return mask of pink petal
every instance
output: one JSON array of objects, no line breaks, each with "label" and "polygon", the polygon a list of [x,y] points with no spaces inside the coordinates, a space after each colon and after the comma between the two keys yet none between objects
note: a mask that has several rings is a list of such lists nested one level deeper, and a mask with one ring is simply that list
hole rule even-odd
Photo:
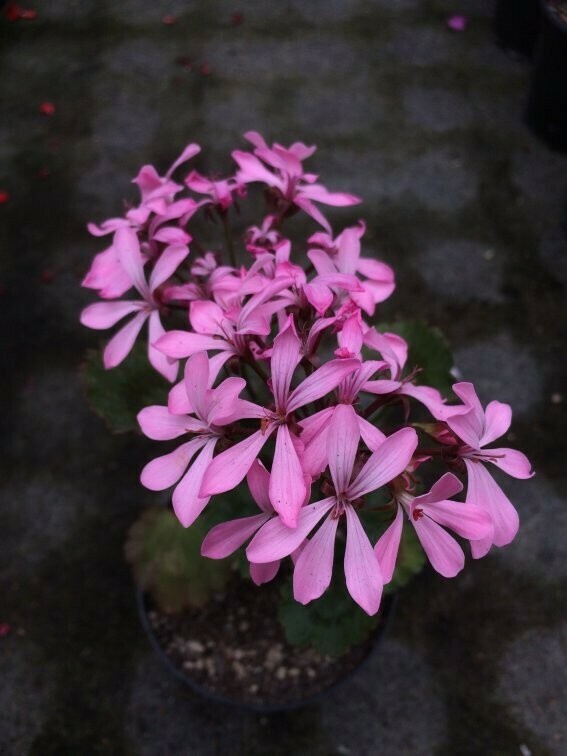
[{"label": "pink petal", "polygon": [[190,303],[190,321],[193,328],[198,334],[205,334],[210,336],[215,335],[226,338],[225,334],[222,328],[222,324],[226,317],[221,307],[214,302],[203,300],[197,300]]},{"label": "pink petal", "polygon": [[192,413],[193,409],[188,399],[184,380],[182,380],[171,389],[168,395],[168,411],[174,415],[184,415]]},{"label": "pink petal", "polygon": [[345,273],[355,274],[359,266],[359,261],[361,245],[360,238],[360,229],[357,227],[347,228],[340,234],[337,259],[338,259],[338,266],[341,271]]},{"label": "pink petal", "polygon": [[207,404],[205,400],[205,395],[208,387],[209,375],[209,363],[206,352],[197,352],[188,359],[185,367],[184,376],[184,381],[188,399],[195,412],[201,420],[207,421]]},{"label": "pink petal", "polygon": [[173,492],[172,502],[175,513],[184,528],[190,526],[197,518],[209,501],[209,496],[201,497],[199,494],[204,474],[212,458],[215,446],[218,440],[217,438],[207,440],[203,449]]},{"label": "pink petal", "polygon": [[430,518],[442,526],[449,528],[459,535],[470,540],[478,540],[491,536],[493,532],[492,520],[486,511],[471,503],[465,503],[448,500],[434,500],[428,503],[423,502],[424,497],[416,497],[412,503],[410,513],[412,517],[417,509],[423,509],[423,515]]},{"label": "pink petal", "polygon": [[271,360],[271,369],[272,389],[274,396],[277,410],[285,408],[290,385],[294,371],[300,360],[300,342],[295,330],[292,316],[290,316],[282,331],[275,337]]},{"label": "pink petal", "polygon": [[108,369],[115,367],[125,359],[131,350],[138,335],[148,316],[148,312],[140,312],[127,324],[118,331],[108,343],[105,348],[103,355],[104,366]]},{"label": "pink petal", "polygon": [[381,444],[386,440],[386,436],[378,428],[374,426],[359,414],[358,419],[360,434],[367,447],[372,451],[376,451]]},{"label": "pink petal", "polygon": [[275,428],[274,424],[269,424],[265,431],[260,430],[215,457],[204,475],[201,495],[213,495],[233,489],[242,481],[262,448]]},{"label": "pink petal", "polygon": [[166,178],[170,177],[177,167],[190,159],[200,152],[201,150],[200,146],[195,143],[191,143],[187,145],[181,154],[171,166],[166,174]]},{"label": "pink petal", "polygon": [[269,485],[269,492],[271,504],[285,525],[292,528],[296,526],[299,512],[303,504],[306,492],[306,488],[302,468],[287,425],[280,425],[277,430],[276,444]]},{"label": "pink petal", "polygon": [[127,273],[135,287],[144,299],[149,300],[150,296],[149,288],[144,273],[144,262],[140,250],[140,245],[136,232],[132,229],[128,227],[120,227],[115,233],[113,242],[119,262]]},{"label": "pink petal", "polygon": [[331,497],[310,505],[303,507],[299,515],[297,528],[290,528],[285,526],[279,517],[269,520],[256,534],[247,548],[246,553],[250,562],[259,563],[271,562],[289,555],[298,548],[306,537],[315,526],[336,503],[335,497]]},{"label": "pink petal", "polygon": [[274,511],[269,498],[269,487],[270,475],[261,461],[256,459],[252,464],[247,474],[247,482],[253,499],[263,512],[272,514]]},{"label": "pink petal", "polygon": [[331,233],[331,227],[329,222],[320,210],[314,205],[312,201],[301,192],[294,197],[294,204],[301,208],[305,213],[311,217],[330,233]]},{"label": "pink petal", "polygon": [[347,534],[344,563],[346,582],[349,593],[356,603],[369,615],[374,615],[379,609],[383,586],[383,580],[378,560],[367,536],[354,509],[351,505],[347,505],[345,509],[347,524]]},{"label": "pink petal", "polygon": [[463,569],[465,561],[464,553],[456,540],[445,531],[442,527],[432,520],[426,517],[421,517],[416,520],[410,518],[413,525],[430,562],[436,571],[445,577],[450,578],[455,576]]},{"label": "pink petal", "polygon": [[185,245],[180,245],[176,244],[167,247],[160,256],[150,276],[149,286],[151,291],[153,292],[174,274],[183,260],[189,255],[189,248]]},{"label": "pink petal", "polygon": [[331,306],[334,298],[333,292],[326,285],[319,283],[308,283],[303,286],[303,290],[308,301],[321,317]]},{"label": "pink petal", "polygon": [[221,559],[227,557],[235,551],[265,523],[271,517],[267,514],[260,514],[249,517],[241,518],[219,524],[211,529],[203,541],[201,548],[201,555],[213,559]]},{"label": "pink petal", "polygon": [[176,381],[178,372],[178,361],[167,356],[152,345],[161,338],[165,332],[160,319],[159,312],[155,310],[150,313],[149,320],[148,355],[150,364],[162,375],[170,382]]},{"label": "pink petal", "polygon": [[477,415],[475,410],[472,409],[463,414],[456,415],[451,414],[447,417],[446,421],[450,428],[464,443],[469,445],[474,449],[479,449],[483,430],[482,421]]},{"label": "pink petal", "polygon": [[181,477],[185,471],[191,459],[204,444],[206,439],[200,438],[195,438],[179,447],[172,452],[154,459],[143,468],[140,479],[143,485],[150,490],[159,491],[166,489],[175,484]]},{"label": "pink petal", "polygon": [[418,438],[414,429],[408,427],[400,430],[388,437],[371,456],[347,491],[348,499],[353,500],[379,488],[392,480],[407,467],[418,444]]},{"label": "pink petal", "polygon": [[480,457],[484,460],[490,462],[511,476],[520,479],[528,479],[534,475],[531,464],[526,456],[522,453],[516,450],[507,448],[495,448],[493,449],[484,449],[474,456]]},{"label": "pink petal", "polygon": [[254,563],[250,563],[250,576],[254,583],[259,586],[271,581],[276,575],[280,566],[280,560],[261,564]]},{"label": "pink petal", "polygon": [[507,432],[510,426],[512,417],[512,411],[510,405],[495,401],[491,401],[487,406],[484,415],[484,432],[480,441],[481,448],[499,438]]},{"label": "pink petal", "polygon": [[232,156],[240,168],[236,176],[237,181],[244,183],[260,181],[270,186],[281,186],[281,181],[261,163],[259,159],[250,153],[239,151],[233,151]]},{"label": "pink petal", "polygon": [[128,314],[138,311],[143,307],[146,308],[146,303],[137,301],[116,301],[114,302],[99,302],[88,306],[81,312],[80,322],[87,327],[99,330],[103,330],[111,327]]},{"label": "pink petal", "polygon": [[308,252],[308,257],[319,275],[336,273],[336,267],[327,253],[320,249],[313,249]]},{"label": "pink petal", "polygon": [[207,413],[207,421],[209,425],[214,425],[221,426],[250,415],[245,413],[250,407],[254,408],[252,418],[264,410],[263,408],[245,401],[239,402],[238,395],[243,391],[246,386],[246,382],[243,378],[235,377],[229,377],[222,382],[216,389],[208,389],[206,393]]},{"label": "pink petal", "polygon": [[334,556],[334,548],[338,519],[328,516],[313,537],[305,546],[295,564],[293,579],[294,598],[302,604],[306,604],[315,599],[319,598],[327,589],[331,581]]},{"label": "pink petal", "polygon": [[301,192],[302,196],[327,205],[336,206],[351,206],[356,204],[360,204],[362,200],[358,197],[351,194],[340,192],[331,193],[323,186],[315,184],[308,186],[301,187]]},{"label": "pink petal", "polygon": [[360,432],[357,416],[352,406],[343,404],[336,407],[327,433],[327,453],[329,467],[337,495],[345,492],[349,485],[359,444]]},{"label": "pink petal", "polygon": [[445,473],[432,487],[428,493],[419,496],[414,499],[418,506],[448,499],[457,494],[463,490],[463,485],[459,479],[452,473]]},{"label": "pink petal", "polygon": [[445,406],[445,401],[440,393],[437,389],[427,386],[417,386],[411,383],[403,383],[398,392],[412,397],[423,404],[435,417],[439,417],[443,411]]},{"label": "pink petal", "polygon": [[291,393],[286,404],[287,413],[290,413],[303,406],[324,396],[334,389],[348,375],[361,366],[358,359],[338,359],[327,362],[310,375],[295,389]]},{"label": "pink petal", "polygon": [[223,339],[215,338],[205,335],[197,334],[179,330],[173,330],[168,332],[157,341],[154,346],[168,356],[176,359],[188,357],[200,351],[217,350],[223,350],[231,349]]},{"label": "pink petal", "polygon": [[189,429],[194,419],[171,414],[167,407],[155,405],[144,408],[138,414],[137,419],[143,433],[149,438],[156,440],[168,440],[173,439],[185,434]]},{"label": "pink petal", "polygon": [[519,527],[519,518],[518,513],[483,464],[469,459],[464,459],[468,474],[468,486],[466,499],[467,503],[474,504],[487,511],[492,520],[494,528],[493,543],[498,546],[508,545],[514,539]]},{"label": "pink petal", "polygon": [[393,522],[379,539],[374,548],[374,552],[379,562],[381,568],[384,584],[388,584],[392,579],[395,569],[397,557],[401,540],[403,528],[403,512],[402,507],[398,504],[396,516]]}]

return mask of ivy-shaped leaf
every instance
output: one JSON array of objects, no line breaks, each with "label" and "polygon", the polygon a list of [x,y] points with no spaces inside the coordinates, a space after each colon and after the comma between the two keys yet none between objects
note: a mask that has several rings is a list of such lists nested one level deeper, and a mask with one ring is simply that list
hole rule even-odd
[{"label": "ivy-shaped leaf", "polygon": [[121,433],[138,429],[136,416],[143,407],[155,404],[165,405],[170,385],[148,362],[146,345],[139,343],[134,348],[126,360],[116,368],[106,370],[103,365],[102,350],[88,350],[81,371],[88,401],[94,410],[107,424],[114,433]]},{"label": "ivy-shaped leaf", "polygon": [[392,324],[384,324],[379,326],[380,332],[392,332],[398,334],[408,342],[409,348],[407,367],[410,371],[416,366],[422,369],[416,376],[416,383],[435,387],[446,396],[451,394],[451,388],[455,380],[450,373],[454,363],[450,348],[440,329],[428,325],[422,321],[403,321]]},{"label": "ivy-shaped leaf", "polygon": [[165,612],[177,612],[188,606],[201,606],[208,602],[214,593],[225,587],[231,572],[230,560],[215,560],[203,558],[199,552],[207,528],[199,520],[186,530],[169,509],[152,508],[145,511],[130,529],[125,547],[126,560],[131,564],[138,584],[148,593]]},{"label": "ivy-shaped leaf", "polygon": [[283,627],[288,643],[300,646],[311,646],[324,655],[338,656],[347,651],[350,647],[361,643],[369,637],[373,629],[379,623],[379,614],[371,618],[354,602],[347,591],[343,575],[333,581],[330,587],[321,598],[306,605],[299,604],[293,597],[291,583],[285,584],[281,590],[281,601],[278,613],[279,620]]}]

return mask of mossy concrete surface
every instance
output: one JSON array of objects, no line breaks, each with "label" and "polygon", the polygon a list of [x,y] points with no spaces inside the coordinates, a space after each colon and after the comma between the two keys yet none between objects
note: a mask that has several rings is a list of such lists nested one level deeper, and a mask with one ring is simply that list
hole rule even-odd
[{"label": "mossy concrete surface", "polygon": [[[0,208],[2,243],[0,262],[2,431],[0,533],[0,753],[7,754],[255,755],[260,754],[499,756],[565,754],[567,713],[561,674],[566,662],[566,409],[567,161],[536,143],[521,123],[529,66],[502,53],[492,39],[490,1],[382,0],[181,1],[36,0],[37,20],[2,21],[0,187],[10,197]],[[426,572],[400,596],[399,612],[387,641],[365,669],[320,705],[298,713],[265,717],[217,707],[180,691],[155,660],[136,618],[132,583],[122,552],[126,530],[153,496],[138,485],[139,469],[157,450],[140,437],[112,437],[85,405],[77,372],[84,351],[99,340],[77,323],[80,310],[93,297],[78,286],[93,254],[104,245],[86,234],[85,223],[119,214],[124,198],[133,198],[130,181],[143,161],[165,168],[189,140],[205,148],[196,165],[222,174],[247,128],[286,143],[300,139],[320,146],[312,164],[328,187],[364,196],[362,209],[332,213],[337,225],[364,216],[369,222],[366,249],[395,265],[399,288],[382,312],[384,320],[417,315],[444,329],[452,343],[462,375],[476,382],[482,398],[511,402],[516,414],[506,444],[526,450],[538,473],[531,482],[503,481],[523,520],[516,543],[469,567],[454,581]],[[469,26],[463,34],[449,31],[445,19],[452,12],[469,13]],[[39,113],[43,101],[56,105],[51,117]]]}]

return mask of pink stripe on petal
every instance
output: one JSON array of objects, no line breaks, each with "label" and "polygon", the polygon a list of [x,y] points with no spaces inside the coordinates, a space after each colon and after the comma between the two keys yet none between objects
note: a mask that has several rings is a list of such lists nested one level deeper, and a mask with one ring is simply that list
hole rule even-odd
[{"label": "pink stripe on petal", "polygon": [[421,517],[416,520],[410,518],[413,525],[430,562],[436,571],[445,577],[449,578],[454,577],[463,569],[465,561],[464,553],[456,540],[434,521],[426,517]]},{"label": "pink stripe on petal", "polygon": [[402,507],[398,504],[396,516],[393,522],[379,539],[374,548],[375,553],[380,565],[383,577],[384,584],[388,584],[392,579],[394,572],[403,530],[403,512]]},{"label": "pink stripe on petal", "polygon": [[513,449],[507,448],[496,448],[492,449],[484,449],[474,456],[481,457],[485,461],[490,462],[511,476],[520,479],[526,479],[531,478],[534,474],[531,464],[528,459],[523,453]]},{"label": "pink stripe on petal", "polygon": [[188,429],[188,419],[191,423],[191,419],[170,413],[167,407],[155,405],[143,409],[137,414],[137,419],[143,433],[149,438],[156,440],[168,440],[176,438],[186,433]]},{"label": "pink stripe on petal", "polygon": [[255,563],[250,563],[250,576],[254,583],[258,586],[271,581],[277,575],[281,563],[279,559],[275,561],[261,564]]},{"label": "pink stripe on petal", "polygon": [[203,421],[207,421],[207,410],[206,393],[209,383],[209,361],[205,351],[194,353],[187,361],[184,372],[184,382],[189,402],[194,409],[194,411]]},{"label": "pink stripe on petal", "polygon": [[305,499],[306,489],[302,468],[287,425],[280,425],[277,430],[276,443],[269,484],[269,492],[271,504],[278,513],[285,525],[292,528],[296,526],[299,512]]},{"label": "pink stripe on petal", "polygon": [[270,515],[266,514],[261,514],[249,517],[241,518],[222,523],[212,528],[208,533],[203,541],[201,548],[201,555],[213,559],[221,559],[227,557],[235,551],[265,523],[269,519]]},{"label": "pink stripe on petal", "polygon": [[260,430],[215,457],[207,470],[203,480],[202,489],[202,495],[213,495],[233,489],[244,479],[251,465],[275,428],[271,423],[264,432]]},{"label": "pink stripe on petal", "polygon": [[117,301],[113,302],[99,302],[88,306],[81,312],[80,321],[84,326],[94,329],[103,330],[111,327],[128,314],[138,311],[143,307],[146,307],[146,303],[137,301]]},{"label": "pink stripe on petal", "polygon": [[381,487],[392,480],[404,470],[408,465],[417,446],[418,438],[414,428],[403,428],[387,438],[370,457],[346,493],[351,500],[355,499]]},{"label": "pink stripe on petal", "polygon": [[514,539],[519,527],[519,515],[509,500],[482,463],[464,458],[468,474],[468,486],[466,499],[467,503],[475,504],[489,513],[494,526],[494,534],[493,543],[498,546],[508,545]]},{"label": "pink stripe on petal", "polygon": [[360,437],[360,430],[357,416],[352,406],[343,404],[336,407],[327,433],[327,450],[328,462],[335,489],[338,494],[343,493],[349,486]]},{"label": "pink stripe on petal", "polygon": [[157,491],[163,490],[173,485],[181,478],[194,454],[204,445],[206,439],[200,438],[195,438],[179,447],[172,452],[157,458],[150,462],[143,468],[140,479],[143,485],[150,490]]},{"label": "pink stripe on petal", "polygon": [[328,588],[332,577],[335,538],[339,519],[328,516],[313,537],[305,546],[295,564],[293,579],[294,598],[302,604],[306,604],[315,599],[319,598]]},{"label": "pink stripe on petal", "polygon": [[347,588],[352,598],[368,615],[375,615],[379,609],[383,586],[383,580],[379,563],[369,540],[355,511],[351,505],[346,505],[345,509],[347,524],[347,532],[344,565]]},{"label": "pink stripe on petal", "polygon": [[141,254],[139,241],[136,233],[132,228],[126,227],[121,227],[115,232],[113,243],[119,262],[128,275],[133,284],[143,298],[149,301],[150,297],[150,291],[145,277],[144,268],[144,262]]},{"label": "pink stripe on petal", "polygon": [[140,312],[126,325],[121,328],[106,345],[103,355],[103,360],[105,368],[109,369],[117,366],[125,359],[131,350],[138,335],[148,316],[148,312]]},{"label": "pink stripe on petal", "polygon": [[261,563],[269,562],[286,557],[299,548],[307,536],[315,526],[336,503],[336,497],[331,497],[310,505],[303,507],[299,515],[297,528],[286,527],[278,516],[270,520],[258,531],[245,551],[250,562]]},{"label": "pink stripe on petal", "polygon": [[203,476],[212,458],[215,446],[218,440],[214,438],[207,441],[203,449],[173,492],[172,503],[176,515],[183,526],[188,527],[195,521],[210,500],[209,496],[203,497],[199,496]]},{"label": "pink stripe on petal", "polygon": [[285,407],[290,385],[293,374],[300,360],[300,342],[295,330],[293,316],[289,316],[285,326],[275,338],[271,359],[271,372],[272,388],[277,409],[282,411]]}]

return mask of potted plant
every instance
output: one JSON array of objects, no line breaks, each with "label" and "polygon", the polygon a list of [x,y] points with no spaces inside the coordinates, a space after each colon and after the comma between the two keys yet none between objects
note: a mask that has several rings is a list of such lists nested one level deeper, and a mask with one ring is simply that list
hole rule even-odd
[{"label": "potted plant", "polygon": [[[97,329],[119,328],[100,353],[90,353],[83,374],[91,402],[117,431],[139,426],[146,436],[167,446],[141,470],[141,482],[150,491],[174,491],[161,506],[143,514],[130,533],[125,551],[141,587],[138,604],[152,641],[179,677],[216,698],[257,707],[285,707],[304,702],[348,674],[368,654],[392,604],[386,595],[421,569],[426,560],[446,579],[459,574],[466,557],[454,534],[470,546],[474,559],[512,541],[518,528],[518,514],[490,473],[492,465],[517,478],[531,477],[530,463],[520,451],[492,446],[512,422],[510,407],[495,400],[483,408],[470,382],[451,383],[451,356],[440,333],[417,322],[374,325],[377,307],[395,291],[394,271],[387,264],[362,254],[365,226],[362,220],[335,235],[320,206],[355,206],[360,200],[351,194],[330,192],[302,164],[316,150],[301,143],[269,146],[258,133],[248,132],[252,150],[232,152],[237,170],[224,180],[181,169],[200,149],[191,143],[163,176],[146,164],[135,179],[142,200],[119,217],[89,227],[93,235],[110,237],[106,249],[97,255],[82,285],[97,291],[101,300],[82,311],[82,324]],[[147,336],[138,337],[147,322]]]},{"label": "potted plant", "polygon": [[536,48],[526,110],[526,120],[531,129],[553,149],[567,152],[567,2],[563,0],[540,0],[541,8],[541,27],[538,43]]}]

